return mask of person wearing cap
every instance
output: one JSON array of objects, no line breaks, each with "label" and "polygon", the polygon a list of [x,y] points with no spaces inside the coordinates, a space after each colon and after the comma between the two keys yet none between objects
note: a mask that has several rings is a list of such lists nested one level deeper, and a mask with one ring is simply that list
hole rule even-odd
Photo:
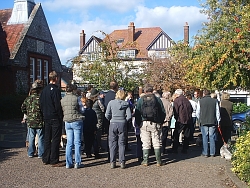
[{"label": "person wearing cap", "polygon": [[91,91],[90,98],[93,102],[93,107],[91,108],[95,111],[97,118],[97,122],[98,120],[97,126],[95,142],[94,147],[95,158],[100,158],[99,150],[101,149],[101,141],[102,127],[104,115],[105,108],[101,101],[99,97],[100,97],[101,93],[99,92],[94,88]]},{"label": "person wearing cap", "polygon": [[103,105],[104,106],[105,106],[104,102],[105,96],[105,92],[104,91],[100,91],[99,97],[98,98],[101,102]]},{"label": "person wearing cap", "polygon": [[43,116],[40,107],[39,102],[40,94],[42,90],[43,86],[43,81],[41,80],[36,80],[32,85],[30,92],[30,94],[24,101],[21,107],[22,112],[27,115],[27,124],[29,128],[29,133],[28,138],[29,142],[28,149],[28,157],[32,158],[33,156],[34,158],[34,154],[36,151],[35,142],[35,138],[37,134],[38,136],[38,158],[42,158],[44,151],[44,129]]},{"label": "person wearing cap", "polygon": [[183,93],[182,89],[178,89],[174,92],[177,96],[178,97],[174,100],[173,105],[174,116],[176,120],[175,127],[173,135],[173,145],[172,150],[169,150],[169,152],[178,153],[179,140],[179,136],[181,132],[183,132],[184,138],[183,142],[183,146],[181,152],[185,154],[187,153],[187,151],[189,143],[190,132],[190,128],[192,124],[192,115],[193,109],[190,102],[189,101],[183,94]]}]

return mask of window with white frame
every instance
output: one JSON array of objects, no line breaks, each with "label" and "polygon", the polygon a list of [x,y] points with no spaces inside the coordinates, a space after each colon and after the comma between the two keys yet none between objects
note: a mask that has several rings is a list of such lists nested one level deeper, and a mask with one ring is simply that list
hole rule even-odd
[{"label": "window with white frame", "polygon": [[37,59],[37,65],[36,63],[37,67],[37,70],[36,68],[37,72],[37,79],[41,80],[42,70],[42,65],[41,67],[42,63],[42,60],[41,59]]},{"label": "window with white frame", "polygon": [[30,86],[35,80],[35,58],[32,58],[31,56],[30,61]]},{"label": "window with white frame", "polygon": [[43,68],[44,72],[44,81],[45,83],[43,84],[47,85],[49,83],[48,74],[49,74],[49,70],[47,69],[49,69],[49,65],[48,60],[44,60],[44,70]]},{"label": "window with white frame", "polygon": [[30,60],[29,65],[30,65],[29,69],[30,85],[31,86],[33,82],[37,79],[43,80],[45,86],[46,85],[47,85],[49,81],[48,79],[48,75],[51,70],[51,58],[49,57],[42,56],[34,54],[30,54]]},{"label": "window with white frame", "polygon": [[135,58],[136,56],[136,50],[124,50],[122,51],[118,51],[117,56],[120,58]]}]

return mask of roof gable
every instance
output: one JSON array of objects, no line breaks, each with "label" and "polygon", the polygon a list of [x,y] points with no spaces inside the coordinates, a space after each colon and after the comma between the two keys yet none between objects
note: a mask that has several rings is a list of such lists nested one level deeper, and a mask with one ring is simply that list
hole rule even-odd
[{"label": "roof gable", "polygon": [[91,36],[91,37],[83,47],[80,51],[80,54],[94,52],[96,52],[98,48],[100,51],[100,44],[103,40],[95,36]]},{"label": "roof gable", "polygon": [[[160,36],[163,31],[160,27],[152,27],[150,28],[137,28],[135,29],[134,40],[133,42],[129,41],[128,40],[128,29],[118,30],[113,31],[109,36],[110,40],[112,41],[116,41],[120,39],[124,39],[124,41],[120,44],[118,44],[119,48],[122,49],[135,49],[135,48],[139,51],[139,55],[138,53],[137,58],[146,58],[148,57],[147,48],[151,45],[153,41],[155,41],[158,36]],[[169,38],[171,41],[170,37]]]},{"label": "roof gable", "polygon": [[172,39],[163,31],[161,31],[158,35],[151,43],[146,49],[149,50],[155,50],[160,49],[165,50],[170,47],[172,46]]}]

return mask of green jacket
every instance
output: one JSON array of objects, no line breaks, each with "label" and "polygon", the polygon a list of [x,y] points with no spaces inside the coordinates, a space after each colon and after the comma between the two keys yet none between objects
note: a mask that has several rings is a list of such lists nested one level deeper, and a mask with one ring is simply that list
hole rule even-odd
[{"label": "green jacket", "polygon": [[[163,124],[165,119],[166,115],[165,109],[162,102],[160,98],[156,97],[155,97],[157,101],[156,103],[158,111],[157,116],[157,121],[155,123]],[[142,109],[143,101],[141,97],[137,102],[136,108],[135,111],[135,115],[136,121],[138,121],[138,124],[141,118],[141,121],[146,121],[146,120],[142,115]],[[147,94],[144,96],[150,95],[154,95],[152,94]]]},{"label": "green jacket", "polygon": [[35,93],[33,94],[32,94],[25,99],[21,107],[22,112],[27,115],[27,123],[28,127],[33,128],[42,128],[44,125],[43,120],[43,116],[40,108],[39,101],[40,95],[36,93]]}]

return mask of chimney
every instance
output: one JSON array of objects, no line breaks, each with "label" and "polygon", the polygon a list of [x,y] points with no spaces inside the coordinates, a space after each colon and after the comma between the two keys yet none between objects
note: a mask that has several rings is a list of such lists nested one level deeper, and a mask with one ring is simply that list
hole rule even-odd
[{"label": "chimney", "polygon": [[82,49],[85,44],[85,40],[86,34],[85,34],[83,29],[81,34],[80,32],[80,51]]},{"label": "chimney", "polygon": [[184,27],[184,43],[189,44],[189,26],[187,21],[186,24]]},{"label": "chimney", "polygon": [[14,5],[11,16],[8,22],[7,21],[7,25],[18,24],[23,24],[28,22],[29,21],[29,17],[35,5],[35,4],[34,0],[15,0],[14,3]]},{"label": "chimney", "polygon": [[130,22],[129,26],[128,27],[128,42],[133,42],[134,40],[135,29],[134,22]]}]

